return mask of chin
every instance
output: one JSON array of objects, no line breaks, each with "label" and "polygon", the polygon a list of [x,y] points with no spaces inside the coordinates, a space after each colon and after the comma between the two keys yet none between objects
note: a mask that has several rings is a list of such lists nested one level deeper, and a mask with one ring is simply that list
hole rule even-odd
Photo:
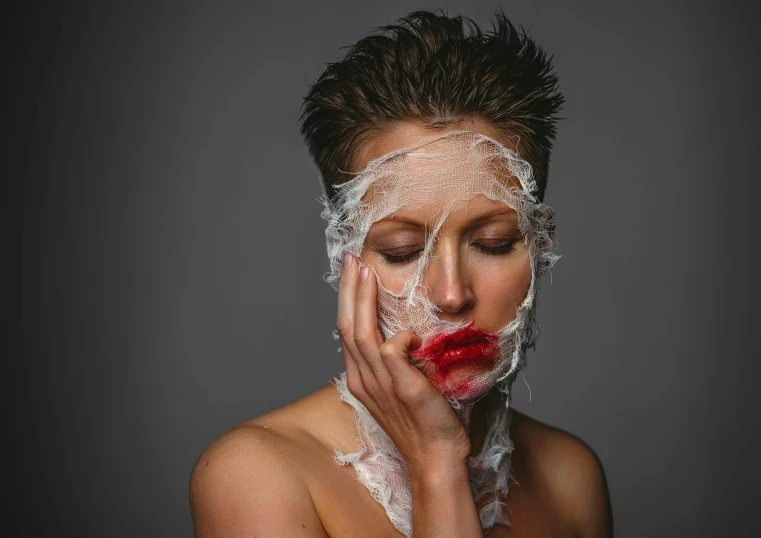
[{"label": "chin", "polygon": [[493,368],[486,368],[482,365],[476,366],[465,363],[452,366],[444,371],[438,371],[430,364],[423,372],[436,389],[444,396],[461,401],[476,400],[487,394],[494,386],[495,372]]}]

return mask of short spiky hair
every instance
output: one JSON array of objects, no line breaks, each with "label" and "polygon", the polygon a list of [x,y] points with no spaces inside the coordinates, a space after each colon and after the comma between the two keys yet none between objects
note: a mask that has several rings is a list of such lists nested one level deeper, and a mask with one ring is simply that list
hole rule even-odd
[{"label": "short spiky hair", "polygon": [[362,39],[353,46],[342,61],[331,64],[313,85],[305,98],[301,120],[301,133],[321,174],[327,196],[332,199],[335,194],[333,186],[352,178],[347,174],[363,140],[398,121],[424,121],[433,126],[445,125],[466,118],[480,119],[508,135],[519,137],[519,152],[532,166],[540,200],[544,198],[551,150],[556,131],[557,114],[565,100],[558,90],[558,80],[550,59],[537,44],[529,38],[523,28],[516,29],[501,11],[496,14],[491,32],[483,32],[473,20],[463,16],[451,17],[440,11],[436,13],[417,11],[399,20],[397,24],[378,28],[376,33]]}]

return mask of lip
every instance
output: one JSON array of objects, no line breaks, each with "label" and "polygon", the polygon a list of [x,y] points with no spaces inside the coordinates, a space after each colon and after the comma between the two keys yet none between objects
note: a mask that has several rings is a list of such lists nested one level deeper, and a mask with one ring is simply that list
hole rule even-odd
[{"label": "lip", "polygon": [[435,365],[437,370],[445,370],[458,363],[490,360],[494,355],[498,346],[498,335],[472,328],[472,323],[456,331],[436,336],[422,348],[410,353],[411,358],[429,360]]}]

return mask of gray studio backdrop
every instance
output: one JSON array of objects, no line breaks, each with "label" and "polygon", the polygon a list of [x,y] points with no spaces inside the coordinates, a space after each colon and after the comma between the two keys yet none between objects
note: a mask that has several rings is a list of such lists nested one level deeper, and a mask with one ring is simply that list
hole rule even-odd
[{"label": "gray studio backdrop", "polygon": [[[10,104],[21,103],[17,162],[24,187],[22,251],[24,354],[14,369],[11,489],[6,494],[13,536],[88,537],[189,536],[192,531],[187,495],[190,470],[203,448],[231,426],[321,388],[343,369],[333,340],[335,293],[321,278],[327,269],[317,174],[300,139],[297,122],[302,96],[327,63],[342,58],[341,47],[415,9],[442,7],[486,21],[497,4],[485,1],[413,2],[72,3],[28,14],[26,41],[35,40],[12,68],[27,86]],[[545,201],[556,209],[560,260],[543,282],[538,304],[542,333],[525,374],[532,395],[520,377],[515,385],[517,409],[578,435],[594,448],[607,470],[618,536],[757,536],[759,426],[753,292],[756,172],[750,157],[758,153],[751,117],[758,117],[752,8],[730,11],[720,2],[642,3],[513,1],[500,6],[554,57],[566,101]]]}]

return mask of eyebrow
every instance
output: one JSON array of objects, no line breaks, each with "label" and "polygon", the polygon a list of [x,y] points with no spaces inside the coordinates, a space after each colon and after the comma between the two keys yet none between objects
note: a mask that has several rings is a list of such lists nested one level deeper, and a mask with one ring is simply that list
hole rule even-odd
[{"label": "eyebrow", "polygon": [[[509,217],[513,220],[517,221],[517,216],[514,210],[509,208],[495,208],[482,214],[468,223],[469,226],[473,226],[497,216],[505,215]],[[395,214],[378,221],[379,223],[386,222],[396,222],[408,224],[417,227],[424,227],[427,223],[423,222],[404,216],[398,216]]]}]

